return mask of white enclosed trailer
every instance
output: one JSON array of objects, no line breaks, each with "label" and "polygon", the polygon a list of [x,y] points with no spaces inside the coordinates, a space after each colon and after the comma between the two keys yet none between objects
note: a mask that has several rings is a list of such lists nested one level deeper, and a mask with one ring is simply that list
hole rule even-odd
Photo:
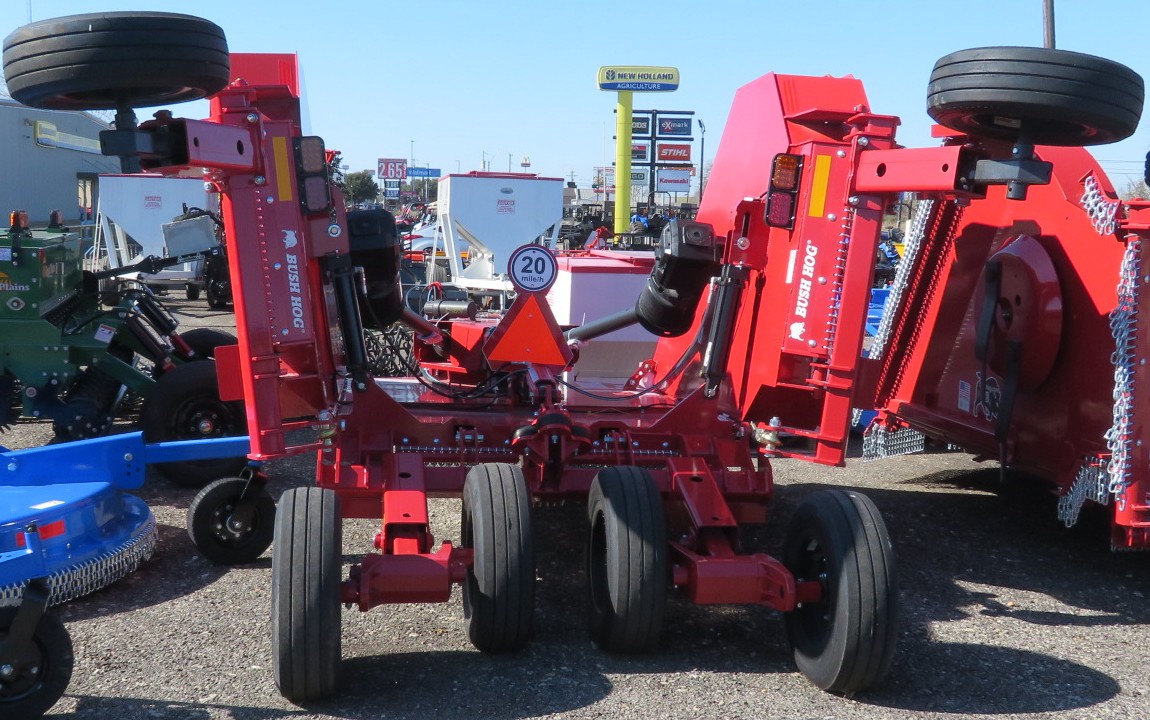
[{"label": "white enclosed trailer", "polygon": [[[104,261],[109,268],[123,267],[149,255],[163,258],[183,254],[184,250],[172,250],[165,241],[164,226],[183,213],[185,207],[207,209],[214,198],[208,195],[203,179],[167,177],[155,175],[100,175],[99,180],[99,194],[93,255],[97,262]],[[176,265],[159,273],[142,276],[142,280],[151,285],[184,287],[197,294],[203,282],[203,259]]]}]

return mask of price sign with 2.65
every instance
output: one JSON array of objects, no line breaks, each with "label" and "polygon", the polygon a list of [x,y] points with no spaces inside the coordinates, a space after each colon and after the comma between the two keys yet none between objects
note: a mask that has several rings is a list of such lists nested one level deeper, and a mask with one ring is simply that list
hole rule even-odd
[{"label": "price sign with 2.65", "polygon": [[377,174],[378,179],[387,180],[401,180],[407,177],[407,159],[397,159],[379,158]]}]

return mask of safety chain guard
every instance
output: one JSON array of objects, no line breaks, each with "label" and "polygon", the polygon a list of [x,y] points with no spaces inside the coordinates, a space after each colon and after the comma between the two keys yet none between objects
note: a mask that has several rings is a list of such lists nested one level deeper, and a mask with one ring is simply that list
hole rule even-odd
[{"label": "safety chain guard", "polygon": [[1120,508],[1124,507],[1124,494],[1131,481],[1131,469],[1130,450],[1134,442],[1134,405],[1136,389],[1134,383],[1137,335],[1137,305],[1140,288],[1141,238],[1131,237],[1127,242],[1121,265],[1119,282],[1117,288],[1117,304],[1109,315],[1111,332],[1116,347],[1110,359],[1114,369],[1113,410],[1113,424],[1104,436],[1111,457],[1107,465],[1106,490],[1114,497]]},{"label": "safety chain guard", "polygon": [[863,433],[863,460],[867,461],[921,452],[925,449],[925,435],[911,428],[890,428],[880,423],[874,422]]},{"label": "safety chain guard", "polygon": [[1084,193],[1080,202],[1090,219],[1095,230],[1101,235],[1111,235],[1115,233],[1117,226],[1117,213],[1121,203],[1107,199],[1103,194],[1094,175],[1090,173],[1084,180]]},{"label": "safety chain guard", "polygon": [[903,256],[900,260],[893,280],[878,328],[868,352],[868,358],[877,358],[881,356],[887,345],[897,311],[905,292],[912,269],[918,264],[923,241],[928,223],[934,212],[935,200],[926,199],[920,201],[917,207],[906,237]]},{"label": "safety chain guard", "polygon": [[1086,500],[1090,500],[1101,505],[1108,505],[1110,497],[1107,481],[1109,477],[1105,461],[1095,458],[1080,465],[1069,490],[1059,498],[1057,511],[1058,517],[1068,528],[1075,525]]},{"label": "safety chain guard", "polygon": [[[47,577],[50,590],[49,605],[56,605],[81,597],[104,587],[132,573],[153,554],[157,541],[157,531],[155,519],[149,511],[146,521],[136,528],[132,534],[116,547],[103,551],[97,556],[81,563],[54,571]],[[0,587],[0,608],[18,604],[23,595],[25,582]]]},{"label": "safety chain guard", "polygon": [[[889,341],[898,307],[902,304],[902,297],[906,290],[911,271],[918,263],[928,223],[934,212],[936,201],[927,199],[918,204],[905,240],[903,257],[900,259],[876,333],[868,350],[868,358],[880,358]],[[863,433],[863,457],[864,461],[922,452],[925,447],[925,435],[910,428],[889,428],[874,422]],[[858,416],[854,416],[851,422],[858,423]]]}]

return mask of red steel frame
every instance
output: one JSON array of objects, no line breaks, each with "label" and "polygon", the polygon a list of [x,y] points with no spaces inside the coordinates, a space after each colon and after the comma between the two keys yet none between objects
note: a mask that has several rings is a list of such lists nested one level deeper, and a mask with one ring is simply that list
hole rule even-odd
[{"label": "red steel frame", "polygon": [[[1112,456],[1106,437],[1114,420],[1114,341],[1109,314],[1114,309],[1125,244],[1145,233],[1145,209],[1134,204],[1120,207],[1113,187],[1093,158],[1082,148],[1038,147],[1035,156],[1054,165],[1050,184],[1032,186],[1024,201],[1007,199],[1004,186],[984,187],[985,196],[971,198],[933,183],[921,183],[922,174],[888,162],[885,176],[875,184],[918,191],[938,199],[922,241],[921,260],[910,268],[901,304],[890,309],[894,322],[884,355],[868,363],[875,389],[859,405],[881,408],[880,423],[889,427],[907,426],[1000,462],[1002,466],[1050,480],[1057,494],[1066,497],[1083,474],[1095,469],[1105,478]],[[1129,430],[1131,457],[1127,484],[1114,504],[1112,544],[1117,549],[1141,549],[1150,543],[1150,477],[1137,404]],[[956,136],[931,153],[954,174],[969,166],[954,153],[1005,157],[1010,146]],[[1091,183],[1097,190],[1099,204],[1111,207],[1116,226],[1100,229],[1083,203]],[[1136,359],[1147,357],[1146,339],[1139,334],[1133,353]],[[1135,383],[1144,382],[1142,366],[1137,364]],[[1089,498],[1107,500],[1105,492],[1090,492]],[[886,159],[875,155],[870,166]]]},{"label": "red steel frame", "polygon": [[[699,215],[723,240],[724,281],[714,284],[689,333],[662,341],[643,372],[663,376],[683,357],[694,360],[660,392],[638,395],[632,389],[594,388],[609,401],[572,394],[559,381],[563,368],[523,359],[509,365],[520,370],[522,392],[471,401],[439,397],[411,379],[380,380],[358,388],[347,374],[337,306],[322,260],[349,254],[346,222],[338,192],[330,213],[302,212],[291,144],[300,134],[298,98],[257,56],[239,56],[233,70],[239,80],[212,99],[212,120],[197,122],[161,117],[140,127],[187,138],[189,167],[202,167],[223,196],[239,341],[234,351],[216,351],[221,376],[239,379],[247,409],[253,458],[263,460],[299,452],[317,452],[317,485],[337,491],[345,517],[382,518],[375,548],[343,583],[342,600],[366,609],[382,603],[446,601],[471,561],[471,551],[435,541],[429,525],[427,498],[460,495],[468,468],[482,462],[518,462],[535,497],[583,497],[600,467],[640,465],[655,477],[668,511],[673,583],[697,603],[758,603],[785,611],[822,595],[819,582],[800,583],[774,557],[737,553],[738,523],[764,521],[772,490],[769,457],[797,457],[831,465],[843,464],[851,408],[863,400],[887,409],[887,423],[913,423],[978,446],[994,435],[990,422],[950,412],[938,389],[955,372],[1000,368],[1001,352],[974,366],[970,349],[973,309],[958,314],[947,303],[975,296],[988,252],[1001,254],[1014,292],[1051,304],[1051,265],[1062,280],[1063,313],[1108,311],[1118,244],[1092,237],[1093,259],[1057,243],[1055,232],[1086,231],[1072,198],[1088,172],[1113,191],[1084,150],[1042,148],[1040,155],[1055,162],[1055,182],[1032,188],[1026,202],[1004,200],[999,187],[972,189],[962,174],[980,157],[1010,157],[1007,146],[954,138],[938,148],[903,150],[894,141],[897,118],[872,114],[858,80],[768,75],[739,90]],[[1085,346],[1067,347],[1044,305],[1031,313],[1036,329],[1024,331],[1026,371],[1047,373],[1022,399],[1041,398],[1051,382],[1061,379],[1050,402],[1018,402],[1005,457],[1013,465],[1043,469],[1043,453],[1062,462],[1104,454],[1100,438],[1110,406],[1072,399],[1105,397],[1093,383],[1106,375],[1108,334],[1089,322],[1062,333]],[[864,322],[883,210],[907,189],[946,200],[930,231],[931,254],[918,270],[886,356],[861,363]],[[501,319],[440,323],[449,360],[424,363],[463,380],[478,378],[484,332]],[[779,152],[801,156],[804,163],[793,228],[768,227],[764,220],[771,161]],[[1089,440],[1052,452],[1047,438],[1061,427]],[[701,353],[696,340],[725,320],[731,327]],[[703,357],[720,356],[719,382],[707,383]],[[779,433],[806,439],[803,451],[779,443]],[[1074,393],[1075,369],[1086,368],[1090,380]],[[293,444],[294,430],[311,439]]]},{"label": "red steel frame", "polygon": [[[211,120],[196,122],[160,117],[140,129],[187,137],[189,167],[203,167],[223,197],[239,346],[216,352],[221,376],[238,378],[246,402],[253,458],[264,460],[294,453],[317,452],[317,485],[337,491],[344,517],[382,517],[375,548],[343,583],[342,600],[366,610],[381,603],[447,601],[452,584],[464,580],[472,553],[445,540],[437,546],[429,525],[427,498],[460,495],[468,468],[480,462],[518,462],[535,497],[584,496],[599,468],[620,465],[642,466],[655,478],[667,507],[673,583],[697,603],[757,603],[785,611],[822,596],[819,581],[799,583],[779,561],[767,555],[737,553],[738,523],[763,521],[773,491],[769,466],[758,455],[758,435],[739,405],[755,395],[757,376],[721,383],[714,393],[689,369],[664,392],[643,395],[616,387],[593,388],[612,399],[590,399],[564,391],[557,378],[564,368],[527,361],[515,363],[527,379],[528,401],[512,393],[495,403],[442,398],[409,379],[380,380],[355,389],[346,371],[334,294],[323,270],[323,259],[348,254],[347,227],[338,193],[333,211],[312,216],[301,211],[291,143],[300,133],[298,99],[280,83],[260,84],[259,56],[241,57],[232,67],[239,80],[213,98]],[[837,322],[823,321],[817,345],[797,348],[775,384],[812,424],[788,428],[816,439],[815,461],[842,463],[854,371],[861,345],[864,308],[881,205],[869,199],[851,216],[866,241],[851,247],[837,234],[819,260],[819,273],[831,279],[812,306],[834,291],[850,298]],[[452,375],[474,377],[483,332],[494,321],[443,322],[437,330],[446,338]],[[754,240],[751,253],[742,250],[728,237],[726,263],[739,269],[763,260],[763,245],[789,242],[761,224],[761,202],[739,207],[739,217]],[[666,373],[679,356],[699,355],[692,333],[663,343],[645,372]],[[851,148],[868,128],[889,145],[894,121],[865,115],[837,143]],[[770,302],[766,295],[742,293],[729,311],[735,319]],[[843,165],[834,169],[828,185],[848,185],[850,174]],[[735,352],[746,350],[748,327],[736,330]],[[780,152],[793,146],[784,132],[774,139]],[[293,444],[297,430],[311,439]]]}]

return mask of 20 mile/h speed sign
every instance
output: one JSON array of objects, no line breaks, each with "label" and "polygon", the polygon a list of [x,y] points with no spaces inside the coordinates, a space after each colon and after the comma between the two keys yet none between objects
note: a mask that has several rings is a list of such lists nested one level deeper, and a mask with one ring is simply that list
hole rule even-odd
[{"label": "20 mile/h speed sign", "polygon": [[519,248],[512,253],[508,265],[509,275],[512,283],[519,291],[537,293],[546,291],[554,282],[557,276],[557,261],[550,251],[540,245],[527,245]]}]

